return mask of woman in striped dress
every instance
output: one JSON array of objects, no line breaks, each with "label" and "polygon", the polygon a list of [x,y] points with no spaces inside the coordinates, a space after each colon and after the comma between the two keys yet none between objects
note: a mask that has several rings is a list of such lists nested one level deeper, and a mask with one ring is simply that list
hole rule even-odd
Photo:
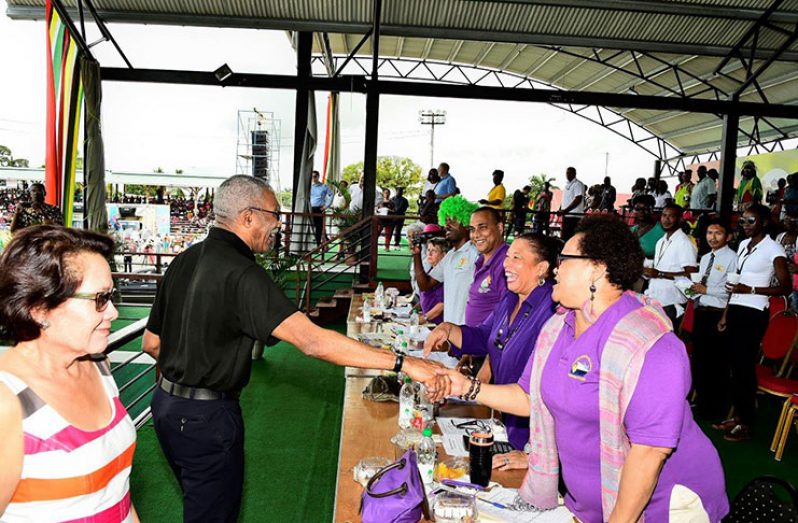
[{"label": "woman in striped dress", "polygon": [[112,301],[113,283],[107,261],[113,251],[113,240],[92,232],[53,226],[36,226],[18,233],[0,257],[0,338],[15,344],[0,357],[0,522],[76,521],[100,523],[139,521],[130,502],[129,479],[136,438],[135,429],[123,406],[103,352],[107,346],[111,323],[118,315]]}]

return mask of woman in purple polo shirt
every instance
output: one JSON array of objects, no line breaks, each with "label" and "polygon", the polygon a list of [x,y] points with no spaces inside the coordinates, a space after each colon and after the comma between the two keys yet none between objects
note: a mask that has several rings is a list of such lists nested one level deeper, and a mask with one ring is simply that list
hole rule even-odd
[{"label": "woman in purple polo shirt", "polygon": [[612,216],[595,215],[582,220],[575,235],[566,244],[560,257],[553,297],[562,307],[543,327],[531,359],[518,384],[501,386],[482,385],[451,373],[454,391],[506,412],[530,416],[530,468],[519,493],[525,502],[545,510],[556,506],[560,468],[566,489],[565,504],[581,522],[636,521],[643,515],[648,522],[687,521],[719,521],[729,511],[722,467],[716,450],[694,421],[686,397],[690,389],[690,369],[684,345],[674,334],[661,308],[629,290],[642,272],[643,253],[635,237],[621,221]]},{"label": "woman in purple polo shirt", "polygon": [[[525,234],[516,238],[509,248],[503,264],[508,290],[495,309],[481,325],[470,326],[466,325],[459,326],[446,322],[437,327],[425,341],[425,353],[435,350],[447,350],[452,344],[452,351],[457,358],[465,354],[487,357],[477,377],[484,382],[492,381],[497,384],[513,384],[517,382],[530,358],[533,346],[530,340],[536,340],[541,328],[554,313],[555,305],[551,298],[552,290],[551,278],[561,243],[556,239],[537,234]],[[518,452],[494,460],[495,466],[503,468],[526,468],[526,455],[521,452],[529,438],[529,418],[506,414],[503,420],[507,428],[509,441]]]},{"label": "woman in purple polo shirt", "polygon": [[[422,312],[422,317],[420,320],[421,324],[431,322],[437,324],[442,322],[444,306],[443,305],[444,292],[443,283],[439,283],[431,289],[426,291],[420,291],[420,305]],[[433,238],[427,242],[427,261],[431,267],[436,267],[449,250],[450,246],[445,238]],[[430,226],[428,224],[425,233]],[[439,226],[434,226],[439,230]]]}]

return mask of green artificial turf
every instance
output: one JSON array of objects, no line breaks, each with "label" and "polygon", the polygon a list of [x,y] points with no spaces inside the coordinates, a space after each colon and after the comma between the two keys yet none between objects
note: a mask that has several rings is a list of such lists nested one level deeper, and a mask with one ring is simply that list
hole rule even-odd
[{"label": "green artificial turf", "polygon": [[[290,345],[281,343],[266,350],[265,359],[254,362],[251,380],[241,398],[246,430],[245,443],[246,461],[244,494],[241,521],[264,522],[302,522],[331,521],[333,513],[344,384],[343,368],[306,357]],[[140,428],[131,481],[131,491],[136,508],[143,521],[180,521],[182,512],[179,488],[162,454],[151,422]]]}]

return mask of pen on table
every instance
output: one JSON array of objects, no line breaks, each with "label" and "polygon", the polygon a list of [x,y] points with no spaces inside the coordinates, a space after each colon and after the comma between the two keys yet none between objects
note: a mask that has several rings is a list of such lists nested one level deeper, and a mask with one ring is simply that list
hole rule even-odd
[{"label": "pen on table", "polygon": [[505,509],[509,508],[506,505],[492,501],[487,500],[479,497],[480,496],[475,496],[476,499],[485,503],[487,503],[497,508],[501,509]]}]

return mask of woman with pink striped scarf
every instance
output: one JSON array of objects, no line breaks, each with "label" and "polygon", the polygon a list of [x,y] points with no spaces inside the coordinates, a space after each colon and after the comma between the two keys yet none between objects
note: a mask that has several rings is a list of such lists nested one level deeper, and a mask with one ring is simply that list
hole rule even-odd
[{"label": "woman with pink striped scarf", "polygon": [[[552,297],[561,307],[543,328],[525,372],[515,385],[473,387],[480,403],[521,416],[530,416],[529,470],[519,493],[523,501],[543,510],[557,507],[560,471],[565,485],[564,503],[579,521],[588,522],[700,522],[719,521],[728,511],[723,471],[718,453],[694,421],[686,397],[690,389],[690,367],[684,346],[672,331],[672,327],[659,304],[629,290],[642,272],[643,254],[635,237],[621,221],[610,215],[595,215],[582,220],[575,235],[563,247]],[[453,394],[466,394],[471,386],[468,378],[451,375]]]}]

